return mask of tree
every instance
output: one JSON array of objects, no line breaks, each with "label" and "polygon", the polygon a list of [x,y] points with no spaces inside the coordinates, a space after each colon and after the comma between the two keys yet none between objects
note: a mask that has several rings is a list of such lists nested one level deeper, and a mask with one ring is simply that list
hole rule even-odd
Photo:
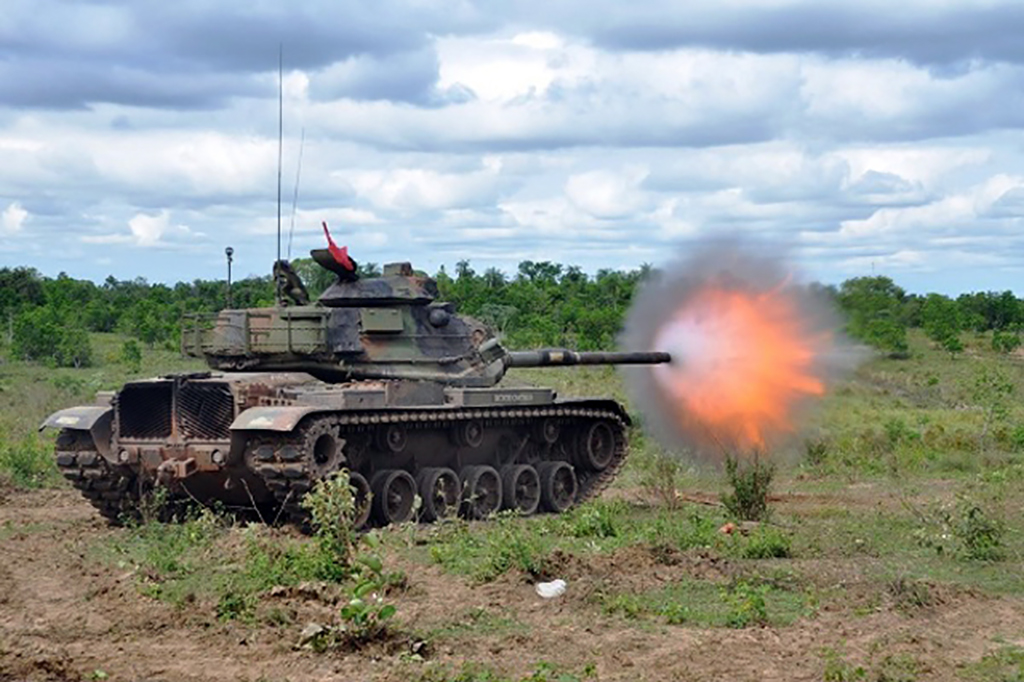
[{"label": "tree", "polygon": [[851,278],[841,285],[837,298],[840,308],[847,316],[847,331],[851,336],[879,349],[894,355],[905,355],[908,349],[906,334],[907,325],[902,313],[906,293],[887,276]]},{"label": "tree", "polygon": [[125,365],[131,373],[137,373],[141,370],[142,354],[140,346],[134,339],[128,339],[122,346],[120,357],[121,363]]},{"label": "tree", "polygon": [[927,336],[938,344],[952,355],[963,351],[963,346],[959,337],[963,322],[960,307],[956,302],[945,296],[935,293],[929,293],[925,299],[920,311],[920,317],[923,328]]},{"label": "tree", "polygon": [[56,366],[79,367],[88,366],[92,361],[92,350],[87,332],[48,305],[27,310],[18,315],[14,322],[12,349],[14,356],[27,360],[51,363]]}]

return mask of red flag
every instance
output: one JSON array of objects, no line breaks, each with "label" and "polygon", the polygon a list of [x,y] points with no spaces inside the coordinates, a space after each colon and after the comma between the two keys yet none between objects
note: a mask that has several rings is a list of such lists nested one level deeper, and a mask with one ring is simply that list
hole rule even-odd
[{"label": "red flag", "polygon": [[326,221],[323,221],[322,225],[328,242],[328,250],[337,262],[350,271],[354,271],[355,269],[353,264],[347,253],[347,247],[338,247],[333,240],[330,235]]}]

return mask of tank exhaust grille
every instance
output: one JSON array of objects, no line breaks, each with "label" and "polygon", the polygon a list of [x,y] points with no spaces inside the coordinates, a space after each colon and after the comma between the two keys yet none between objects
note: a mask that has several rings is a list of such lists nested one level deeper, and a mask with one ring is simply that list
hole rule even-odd
[{"label": "tank exhaust grille", "polygon": [[117,405],[117,413],[120,437],[127,439],[146,439],[165,438],[171,436],[172,384],[168,382],[129,385],[124,387],[118,396]]},{"label": "tank exhaust grille", "polygon": [[234,418],[234,399],[227,385],[222,383],[189,382],[181,386],[178,395],[178,417],[181,434],[184,438],[207,440],[224,440],[230,438],[230,425]]}]

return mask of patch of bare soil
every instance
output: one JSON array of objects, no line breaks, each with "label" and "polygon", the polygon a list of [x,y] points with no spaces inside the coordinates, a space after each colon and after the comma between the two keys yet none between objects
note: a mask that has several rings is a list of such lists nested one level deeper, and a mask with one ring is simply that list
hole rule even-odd
[{"label": "patch of bare soil", "polygon": [[[248,628],[140,596],[135,576],[90,559],[89,547],[113,533],[73,491],[11,492],[0,506],[0,680],[87,680],[101,669],[113,680],[410,680],[432,665],[460,666],[467,661],[481,662],[514,676],[527,674],[542,660],[576,673],[593,663],[601,680],[821,680],[824,665],[823,650],[833,648],[860,665],[902,654],[918,661],[917,680],[955,680],[958,664],[974,661],[997,646],[996,637],[1015,642],[1024,630],[1024,609],[1019,599],[985,597],[929,585],[932,601],[912,609],[895,608],[901,587],[881,592],[835,564],[820,564],[823,578],[879,604],[875,609],[824,608],[788,627],[732,630],[669,626],[602,616],[586,599],[587,590],[600,583],[624,590],[648,590],[679,579],[724,581],[734,569],[728,562],[700,553],[667,553],[647,548],[627,548],[609,555],[584,558],[563,556],[556,565],[570,585],[566,597],[547,601],[538,597],[528,580],[514,574],[482,587],[443,573],[438,567],[393,561],[409,575],[409,588],[398,597],[400,636],[360,652],[321,654],[293,648],[306,619],[327,616],[338,606],[315,587],[279,591],[266,599],[296,616],[294,624]],[[427,662],[409,661],[409,640],[446,629],[422,650]],[[473,612],[493,614],[494,623],[472,617]],[[797,568],[802,574],[817,568],[806,564]]]}]

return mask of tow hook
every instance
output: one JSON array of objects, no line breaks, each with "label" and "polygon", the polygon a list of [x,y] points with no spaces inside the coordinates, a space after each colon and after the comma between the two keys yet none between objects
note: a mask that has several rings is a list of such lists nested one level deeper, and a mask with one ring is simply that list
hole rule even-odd
[{"label": "tow hook", "polygon": [[162,484],[167,485],[172,483],[177,480],[182,480],[190,476],[198,471],[195,458],[191,457],[183,460],[175,459],[166,460],[159,465],[156,472],[158,481]]}]

